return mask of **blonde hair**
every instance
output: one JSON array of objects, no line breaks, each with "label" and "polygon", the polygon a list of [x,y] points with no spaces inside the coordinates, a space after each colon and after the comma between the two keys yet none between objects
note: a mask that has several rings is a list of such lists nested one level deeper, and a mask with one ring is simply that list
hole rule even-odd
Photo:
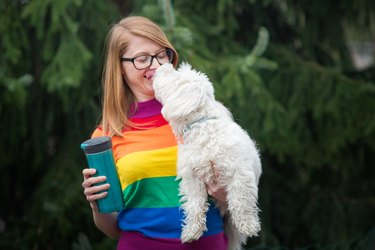
[{"label": "blonde hair", "polygon": [[134,96],[123,78],[121,70],[122,66],[120,59],[123,54],[126,50],[129,43],[129,33],[135,35],[144,37],[151,40],[164,47],[171,49],[173,53],[173,59],[172,64],[176,67],[178,60],[178,54],[164,33],[159,26],[149,19],[141,16],[130,16],[123,19],[112,27],[108,34],[106,42],[106,55],[102,78],[103,95],[102,100],[103,105],[101,123],[103,133],[111,136],[116,135],[122,136],[122,132],[124,128],[133,126],[129,119],[129,113],[131,105],[135,102]]}]

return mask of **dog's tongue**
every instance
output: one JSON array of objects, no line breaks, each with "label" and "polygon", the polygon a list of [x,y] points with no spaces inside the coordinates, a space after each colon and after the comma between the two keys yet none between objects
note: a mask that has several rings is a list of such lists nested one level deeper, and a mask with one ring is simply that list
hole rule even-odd
[{"label": "dog's tongue", "polygon": [[146,72],[145,77],[149,80],[151,80],[155,74],[155,70],[151,70],[151,71]]}]

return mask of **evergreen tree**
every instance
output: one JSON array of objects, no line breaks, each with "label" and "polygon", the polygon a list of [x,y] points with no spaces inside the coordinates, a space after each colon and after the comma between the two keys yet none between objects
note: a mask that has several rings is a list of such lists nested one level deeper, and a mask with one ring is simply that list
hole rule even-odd
[{"label": "evergreen tree", "polygon": [[39,0],[23,1],[2,0],[0,4],[0,53],[0,114],[1,120],[0,169],[1,205],[0,212],[0,249],[114,249],[115,241],[109,239],[96,229],[91,218],[91,211],[82,193],[82,169],[86,165],[79,143],[88,138],[100,117],[100,83],[105,35],[112,24],[128,13],[145,15],[161,25],[181,55],[181,61],[186,61],[207,74],[214,84],[217,98],[232,110],[235,118],[257,142],[262,154],[263,171],[259,191],[262,226],[260,237],[249,239],[247,249],[372,249],[375,244],[375,228],[372,217],[375,210],[374,190],[375,112],[374,65],[364,70],[358,70],[351,56],[350,42],[367,39],[373,42],[375,36],[374,1],[367,0],[331,2],[327,1],[258,0],[152,1]]}]

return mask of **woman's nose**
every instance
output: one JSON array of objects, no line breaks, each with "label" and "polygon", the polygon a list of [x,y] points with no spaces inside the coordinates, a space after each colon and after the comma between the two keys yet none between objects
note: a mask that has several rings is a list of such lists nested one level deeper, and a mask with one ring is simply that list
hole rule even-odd
[{"label": "woman's nose", "polygon": [[154,56],[153,58],[152,56],[151,61],[150,69],[157,69],[160,65],[158,61]]}]

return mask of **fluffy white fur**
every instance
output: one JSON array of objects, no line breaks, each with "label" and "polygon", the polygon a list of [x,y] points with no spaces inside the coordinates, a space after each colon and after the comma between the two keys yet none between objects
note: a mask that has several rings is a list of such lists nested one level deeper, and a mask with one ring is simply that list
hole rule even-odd
[{"label": "fluffy white fur", "polygon": [[260,230],[257,202],[258,196],[258,183],[262,171],[259,153],[254,142],[242,128],[234,122],[231,113],[222,104],[215,100],[213,86],[206,75],[191,68],[189,64],[183,63],[176,71],[171,64],[166,64],[159,67],[156,72],[153,83],[156,99],[163,103],[162,114],[171,126],[176,136],[179,140],[177,170],[177,177],[181,179],[179,190],[185,217],[181,238],[182,242],[189,242],[200,238],[206,229],[206,213],[208,209],[208,195],[204,184],[214,182],[214,177],[211,162],[214,162],[220,176],[218,183],[227,189],[227,207],[223,204],[216,203],[225,217],[225,232],[229,240],[229,249],[241,249],[241,245],[245,242],[248,236],[256,236]]}]

